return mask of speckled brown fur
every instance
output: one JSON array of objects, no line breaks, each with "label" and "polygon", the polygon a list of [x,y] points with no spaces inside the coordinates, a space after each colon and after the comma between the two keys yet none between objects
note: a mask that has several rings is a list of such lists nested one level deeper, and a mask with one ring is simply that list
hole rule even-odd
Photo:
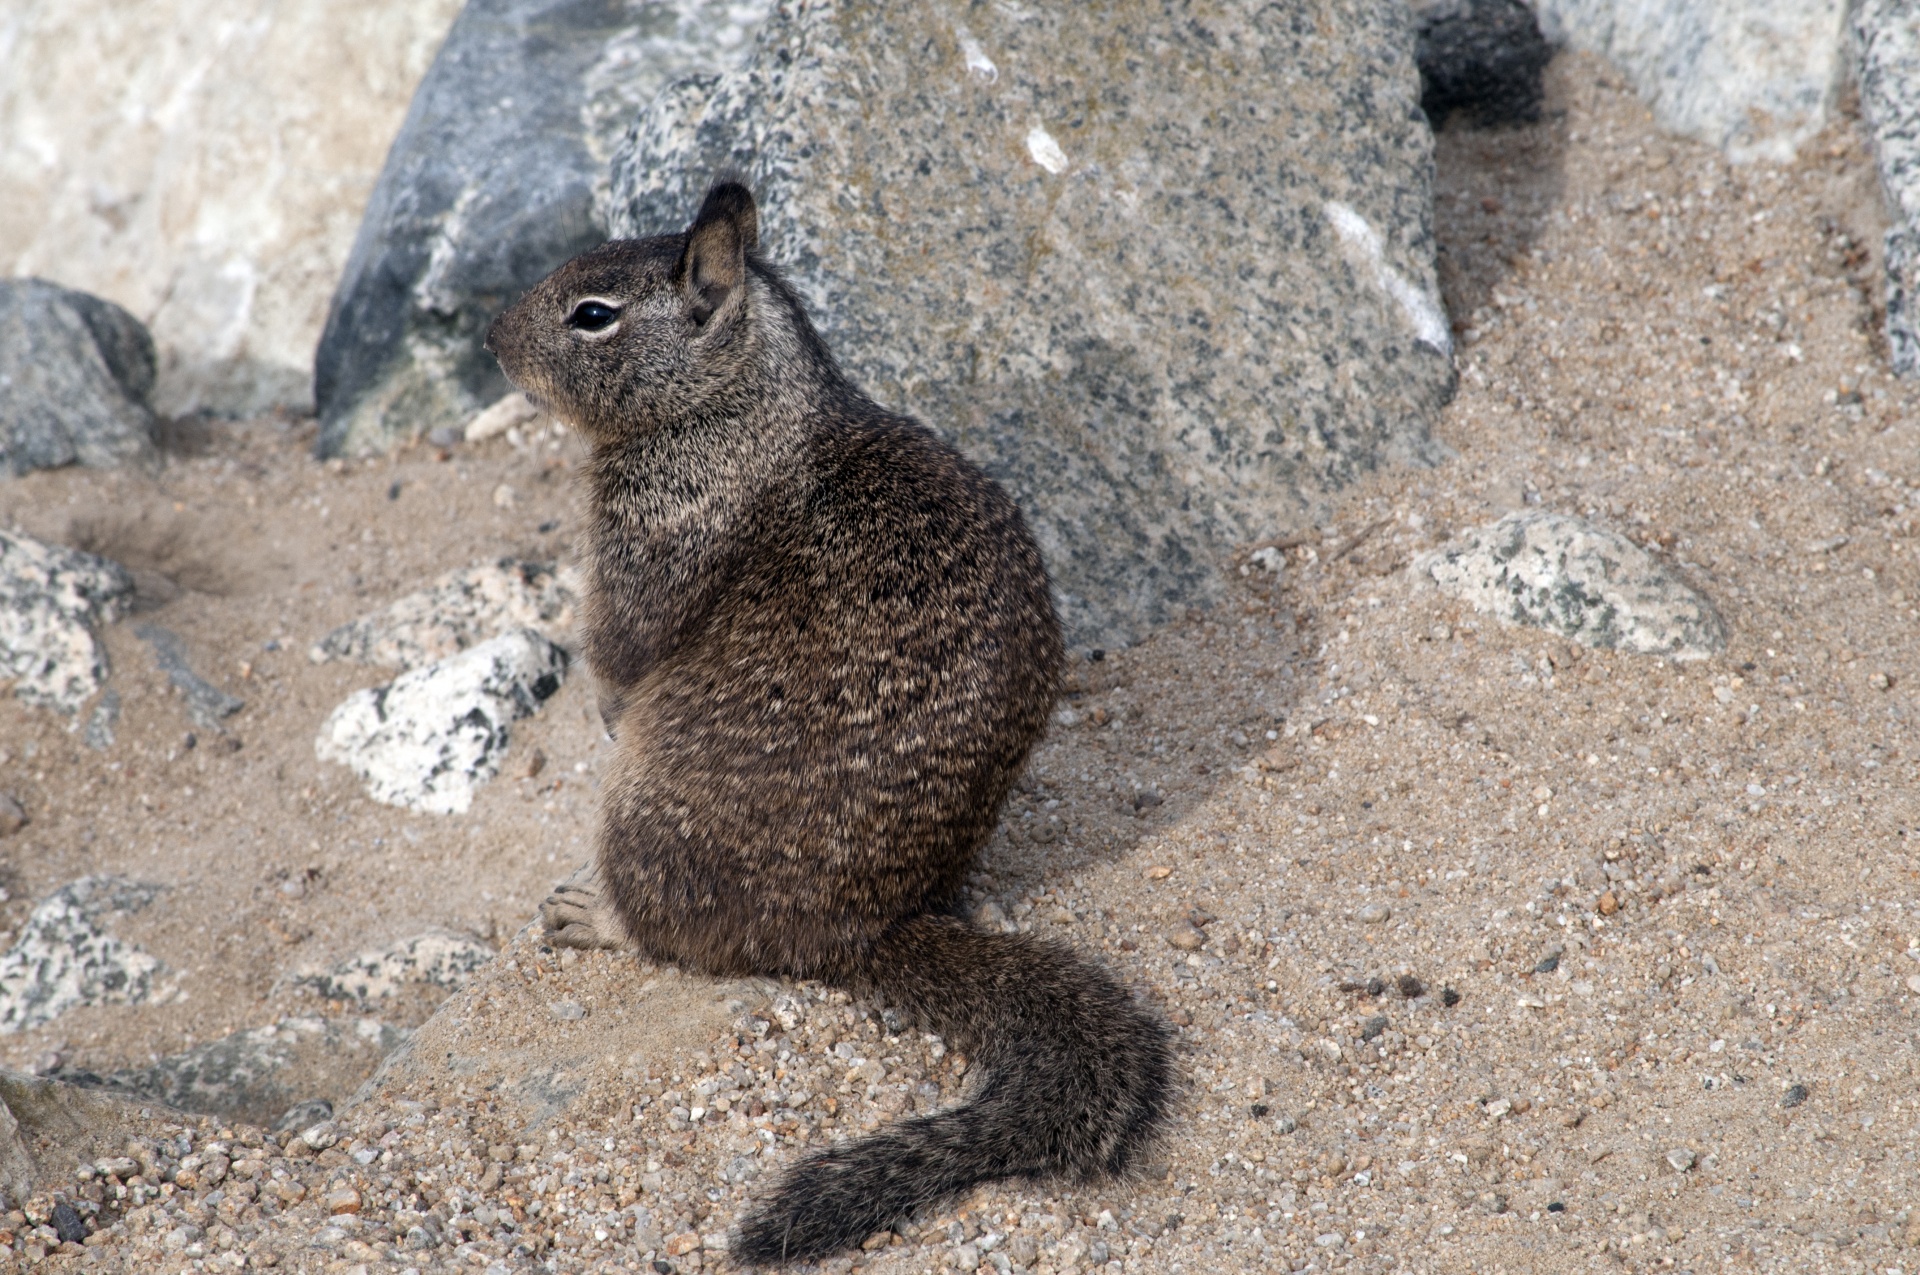
[{"label": "speckled brown fur", "polygon": [[984,1079],[968,1104],[834,1149],[798,1165],[775,1198],[744,1225],[734,1252],[747,1261],[826,1254],[979,1181],[1016,1174],[1117,1172],[1152,1131],[1164,1102],[1170,1067],[1163,1029],[1103,972],[1059,946],[976,930],[951,915],[1013,779],[1048,720],[1064,655],[1044,564],[1017,508],[997,485],[917,422],[880,408],[842,377],[788,286],[755,253],[757,212],[744,186],[719,183],[686,234],[610,243],[563,266],[499,319],[488,341],[511,378],[587,438],[591,518],[584,648],[619,746],[606,785],[597,859],[605,913],[643,954],[716,974],[762,973],[833,980],[896,1002],[982,1062]]}]

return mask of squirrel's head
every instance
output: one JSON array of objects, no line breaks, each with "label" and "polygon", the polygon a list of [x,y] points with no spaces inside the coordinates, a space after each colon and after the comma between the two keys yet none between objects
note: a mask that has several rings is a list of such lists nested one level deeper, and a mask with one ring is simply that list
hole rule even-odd
[{"label": "squirrel's head", "polygon": [[751,193],[739,182],[721,181],[710,188],[694,221],[684,234],[609,242],[564,264],[495,320],[485,343],[514,385],[599,445],[611,444],[677,419],[728,409],[728,399],[746,393],[755,359],[754,312],[766,300],[749,259],[757,248],[757,210]]}]

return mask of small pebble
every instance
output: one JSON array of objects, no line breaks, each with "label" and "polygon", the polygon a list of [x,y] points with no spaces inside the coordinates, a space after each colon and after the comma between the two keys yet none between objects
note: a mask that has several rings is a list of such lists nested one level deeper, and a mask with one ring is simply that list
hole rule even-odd
[{"label": "small pebble", "polygon": [[1810,1089],[1805,1084],[1795,1084],[1786,1091],[1781,1101],[1781,1108],[1795,1108],[1804,1103],[1810,1095]]},{"label": "small pebble", "polygon": [[1383,1014],[1369,1018],[1364,1024],[1361,1033],[1361,1040],[1370,1042],[1376,1039],[1388,1029],[1389,1021]]},{"label": "small pebble", "polygon": [[1206,933],[1190,923],[1182,923],[1169,930],[1165,936],[1167,943],[1178,950],[1187,951],[1195,951],[1203,947],[1207,940]]},{"label": "small pebble", "polygon": [[1443,988],[1441,995],[1442,1004],[1446,1007],[1451,1008],[1459,1004],[1461,999],[1461,994],[1451,987],[1447,986]]},{"label": "small pebble", "polygon": [[1360,908],[1357,913],[1357,919],[1366,924],[1378,924],[1387,921],[1392,915],[1391,906],[1382,901],[1371,901]]},{"label": "small pebble", "polygon": [[327,1194],[324,1202],[327,1213],[331,1215],[358,1214],[362,1207],[362,1197],[358,1190],[349,1187],[331,1191]]},{"label": "small pebble", "polygon": [[1421,980],[1410,974],[1404,974],[1398,977],[1396,985],[1398,991],[1406,999],[1416,999],[1424,995],[1426,990]]},{"label": "small pebble", "polygon": [[1553,954],[1539,961],[1533,968],[1533,972],[1537,974],[1547,974],[1557,971],[1561,958],[1559,954]]},{"label": "small pebble", "polygon": [[64,1243],[81,1243],[87,1238],[88,1232],[85,1224],[75,1209],[68,1202],[62,1201],[55,1204],[52,1213],[52,1223],[59,1240]]},{"label": "small pebble", "polygon": [[565,1022],[579,1021],[587,1016],[586,1008],[574,1001],[557,1001],[549,1004],[549,1013],[555,1020]]},{"label": "small pebble", "polygon": [[1690,1149],[1682,1147],[1678,1147],[1667,1150],[1664,1157],[1669,1166],[1677,1173],[1685,1173],[1693,1167],[1696,1161],[1695,1153]]},{"label": "small pebble", "polygon": [[1281,1135],[1291,1134],[1298,1129],[1298,1121],[1294,1116],[1283,1113],[1274,1120],[1274,1131]]},{"label": "small pebble", "polygon": [[19,831],[29,822],[27,814],[21,803],[11,794],[0,792],[0,837],[9,836]]}]

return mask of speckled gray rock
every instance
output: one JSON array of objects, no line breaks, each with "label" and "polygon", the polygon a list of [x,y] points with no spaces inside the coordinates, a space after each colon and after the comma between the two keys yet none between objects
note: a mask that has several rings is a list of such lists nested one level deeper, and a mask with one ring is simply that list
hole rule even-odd
[{"label": "speckled gray rock", "polygon": [[1431,579],[1444,592],[1507,624],[1540,627],[1588,646],[1687,660],[1703,658],[1726,647],[1726,627],[1711,603],[1675,577],[1662,563],[1623,536],[1575,517],[1544,512],[1510,514],[1490,526],[1469,530],[1441,549],[1416,560],[1412,570]]},{"label": "speckled gray rock", "polygon": [[1619,67],[1663,127],[1720,146],[1734,161],[1785,161],[1826,123],[1846,74],[1843,31],[1846,0],[1532,0],[1542,29],[1550,41],[1606,56]]},{"label": "speckled gray rock", "polygon": [[461,813],[469,808],[476,788],[494,775],[509,743],[511,723],[534,712],[559,689],[568,669],[568,653],[536,632],[522,628],[405,674],[386,686],[358,691],[337,707],[324,724],[315,745],[320,760],[344,763],[363,779],[368,796],[383,803],[429,813]]},{"label": "speckled gray rock", "polygon": [[621,236],[683,230],[709,177],[727,166],[746,172],[762,204],[762,252],[794,278],[837,357],[878,401],[919,414],[1012,488],[1036,529],[1078,639],[1112,645],[1183,606],[1219,597],[1221,551],[1296,526],[1320,508],[1323,494],[1386,458],[1433,456],[1427,425],[1452,388],[1449,328],[1434,294],[1430,135],[1420,111],[1410,15],[1401,0],[1318,0],[1273,7],[1143,0],[1048,6],[855,5],[808,0],[779,7],[747,68],[675,85],[641,116],[615,159],[609,226]]},{"label": "speckled gray rock", "polygon": [[154,416],[147,402],[155,379],[154,345],[145,327],[124,309],[105,300],[37,278],[0,279],[0,478],[74,463],[103,468],[154,460]]},{"label": "speckled gray rock", "polygon": [[296,1103],[312,1100],[316,1094],[342,1099],[352,1093],[391,1051],[405,1043],[412,1031],[373,1019],[295,1018],[232,1034],[162,1058],[148,1066],[101,1073],[66,1067],[51,1076],[66,1083],[160,1102],[181,1110],[269,1125]]},{"label": "speckled gray rock", "polygon": [[73,1008],[85,1005],[142,1003],[154,996],[161,965],[155,958],[107,932],[113,914],[136,911],[152,902],[160,888],[109,876],[84,877],[58,889],[34,909],[12,946],[0,958],[0,1035],[44,1024]]},{"label": "speckled gray rock", "polygon": [[468,0],[417,92],[369,202],[316,354],[314,383],[322,454],[371,451],[436,428],[459,426],[510,388],[481,343],[494,315],[555,265],[606,237],[596,206],[609,154],[634,112],[677,76],[721,67],[746,47],[767,0]]},{"label": "speckled gray rock", "polygon": [[135,589],[131,575],[117,564],[95,555],[37,541],[22,535],[0,532],[0,677],[11,680],[15,696],[29,703],[75,714],[109,674],[108,656],[96,633],[97,626],[112,622],[133,600]]},{"label": "speckled gray rock", "polygon": [[1893,223],[1885,235],[1886,305],[1885,329],[1891,362],[1898,375],[1920,375],[1920,4],[1913,0],[1862,0],[1853,16],[1851,28],[1862,111],[1874,147],[1879,173]]},{"label": "speckled gray rock", "polygon": [[325,1000],[349,1002],[364,1011],[374,1009],[410,985],[424,985],[452,992],[465,985],[477,971],[495,958],[494,949],[471,937],[442,931],[429,931],[385,948],[368,950],[326,969],[299,972],[291,981],[309,988]]},{"label": "speckled gray rock", "polygon": [[332,630],[308,651],[315,664],[340,659],[406,669],[418,668],[514,628],[530,628],[555,641],[564,641],[571,634],[580,587],[573,571],[552,565],[504,558],[447,573],[427,588],[402,597],[385,608]]}]

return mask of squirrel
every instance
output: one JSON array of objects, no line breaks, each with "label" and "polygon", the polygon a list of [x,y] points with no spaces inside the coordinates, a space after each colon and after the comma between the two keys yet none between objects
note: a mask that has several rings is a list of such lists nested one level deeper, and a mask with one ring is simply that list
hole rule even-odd
[{"label": "squirrel", "polygon": [[1062,1173],[1084,1177],[1123,1172],[1159,1128],[1171,1094],[1168,1029],[1101,968],[1057,943],[978,929],[960,916],[964,884],[1057,697],[1065,652],[1045,564],[1016,504],[996,482],[918,421],[880,407],[843,375],[786,279],[758,253],[758,208],[742,183],[713,183],[686,233],[609,242],[564,264],[498,318],[486,341],[511,381],[586,441],[586,583],[581,642],[614,743],[591,870],[560,886],[541,909],[551,942],[619,948],[714,975],[816,979],[894,1004],[980,1065],[967,1101],[805,1158],[742,1224],[729,1252],[749,1263],[821,1258],[989,1180]]}]

